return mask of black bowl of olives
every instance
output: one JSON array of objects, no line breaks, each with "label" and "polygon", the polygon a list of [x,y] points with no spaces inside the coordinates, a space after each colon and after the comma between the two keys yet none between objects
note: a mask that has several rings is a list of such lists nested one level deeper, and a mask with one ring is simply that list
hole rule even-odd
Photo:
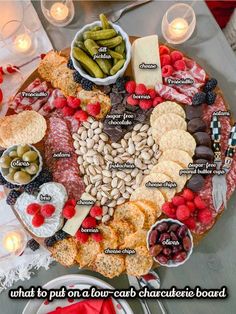
[{"label": "black bowl of olives", "polygon": [[43,161],[40,153],[33,145],[29,145],[15,145],[10,147],[4,151],[0,159],[0,169],[1,173],[5,180],[15,185],[25,185],[31,182],[38,176],[42,169]]}]

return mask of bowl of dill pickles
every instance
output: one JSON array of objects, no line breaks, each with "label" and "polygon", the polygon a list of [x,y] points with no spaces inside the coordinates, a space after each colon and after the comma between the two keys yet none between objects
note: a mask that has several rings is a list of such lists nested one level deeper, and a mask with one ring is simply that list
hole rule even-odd
[{"label": "bowl of dill pickles", "polygon": [[131,45],[129,40],[129,36],[125,33],[121,27],[108,21],[104,13],[99,15],[100,20],[84,26],[81,30],[78,31],[71,45],[71,58],[74,66],[81,76],[93,82],[97,85],[109,85],[115,83],[118,77],[123,76],[127,68],[131,58]]}]

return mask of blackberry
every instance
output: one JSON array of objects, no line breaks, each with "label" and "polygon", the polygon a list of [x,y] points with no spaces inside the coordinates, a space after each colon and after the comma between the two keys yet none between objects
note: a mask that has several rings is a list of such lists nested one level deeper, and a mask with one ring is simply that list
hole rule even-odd
[{"label": "blackberry", "polygon": [[196,93],[193,97],[192,101],[192,105],[200,105],[204,103],[206,99],[206,94],[203,92],[198,92],[200,93]]},{"label": "blackberry", "polygon": [[94,83],[84,78],[82,78],[81,83],[81,85],[84,90],[88,90],[89,91],[93,89],[94,85]]},{"label": "blackberry", "polygon": [[4,178],[0,172],[0,185],[5,185],[7,182]]},{"label": "blackberry", "polygon": [[62,230],[60,230],[56,232],[54,236],[55,236],[56,240],[59,241],[64,239],[68,237],[69,235],[65,232]]},{"label": "blackberry", "polygon": [[216,97],[216,93],[213,91],[209,91],[206,95],[206,102],[209,106],[210,105],[214,104]]},{"label": "blackberry", "polygon": [[48,169],[44,168],[36,179],[36,181],[41,183],[41,184],[49,182],[53,180],[53,178],[51,173]]},{"label": "blackberry", "polygon": [[120,91],[125,91],[125,85],[127,81],[127,78],[125,77],[119,77],[116,82],[116,86],[119,92]]},{"label": "blackberry", "polygon": [[34,239],[30,239],[27,243],[27,247],[28,247],[33,251],[34,251],[38,250],[40,246],[38,242],[37,243]]},{"label": "blackberry", "polygon": [[83,78],[79,73],[80,72],[74,71],[73,74],[73,78],[75,82],[80,84]]},{"label": "blackberry", "polygon": [[12,184],[12,183],[6,181],[5,186],[6,188],[11,189],[11,190],[16,188],[20,188],[22,186]]},{"label": "blackberry", "polygon": [[45,239],[44,242],[47,247],[52,247],[57,241],[57,240],[55,236],[51,236],[51,237]]},{"label": "blackberry", "polygon": [[10,191],[7,197],[6,201],[8,205],[15,205],[17,199],[21,194],[21,192],[16,190],[11,190],[13,191]]},{"label": "blackberry", "polygon": [[71,58],[70,57],[67,63],[67,67],[72,70],[75,70],[73,63]]},{"label": "blackberry", "polygon": [[217,81],[215,78],[211,78],[213,79],[209,79],[206,83],[203,89],[205,91],[203,92],[208,92],[214,90],[216,87],[218,82]]},{"label": "blackberry", "polygon": [[24,191],[28,193],[29,194],[33,194],[37,192],[38,192],[39,188],[41,184],[42,183],[37,180],[34,180],[34,181],[24,186]]}]

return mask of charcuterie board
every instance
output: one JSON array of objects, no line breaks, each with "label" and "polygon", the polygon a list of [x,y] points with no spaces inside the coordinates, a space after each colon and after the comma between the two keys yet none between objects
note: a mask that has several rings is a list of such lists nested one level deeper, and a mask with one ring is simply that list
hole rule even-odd
[{"label": "charcuterie board", "polygon": [[[18,219],[37,242],[49,249],[56,260],[67,267],[75,264],[91,269],[111,278],[125,271],[129,274],[137,276],[145,274],[150,268],[160,266],[175,267],[181,265],[190,257],[193,248],[210,230],[224,211],[223,204],[216,210],[213,203],[212,190],[213,172],[199,172],[198,168],[207,170],[214,166],[214,153],[212,149],[211,120],[215,112],[226,112],[221,118],[221,149],[224,154],[233,119],[227,113],[229,109],[216,80],[211,78],[195,61],[182,53],[164,45],[157,46],[158,42],[157,35],[142,38],[128,37],[132,47],[132,53],[127,42],[123,52],[112,48],[123,34],[121,29],[116,38],[100,40],[100,36],[115,36],[117,28],[92,30],[91,25],[85,29],[84,41],[79,41],[81,34],[76,35],[71,48],[59,52],[49,52],[40,63],[39,67],[29,76],[11,102],[6,116],[18,115],[10,119],[18,119],[23,113],[33,126],[41,123],[41,140],[36,142],[33,129],[29,142],[16,142],[19,137],[6,134],[0,135],[6,149],[3,154],[6,169],[11,169],[4,179],[15,178],[15,173],[20,172],[16,178],[18,186],[5,185],[20,192],[14,204],[9,201]],[[110,57],[116,59],[108,75],[107,68],[111,63],[101,57],[95,66],[88,56],[96,43],[107,44]],[[23,162],[36,163],[36,170],[41,156],[43,160],[43,169],[36,179],[17,164],[13,170],[7,161],[21,158]],[[105,82],[124,68],[130,52],[131,60],[123,75],[113,83],[95,85],[80,75],[85,71]],[[235,188],[236,163],[233,159],[227,178],[227,200]],[[156,48],[146,62],[141,48],[144,44]],[[39,151],[39,156],[27,158],[29,143]],[[46,120],[45,128],[38,115],[31,116],[31,108]],[[38,96],[28,93],[39,92],[46,93]],[[9,120],[10,125],[16,125],[14,121]],[[26,93],[26,104],[22,93]],[[152,80],[158,81],[152,86]],[[8,151],[11,145],[17,145]],[[92,64],[91,70],[87,65]]]}]

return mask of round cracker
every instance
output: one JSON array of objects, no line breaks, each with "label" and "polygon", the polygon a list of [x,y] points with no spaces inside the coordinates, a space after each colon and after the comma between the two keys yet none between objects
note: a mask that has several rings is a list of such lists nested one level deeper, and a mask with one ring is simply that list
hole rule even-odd
[{"label": "round cracker", "polygon": [[147,274],[152,267],[153,263],[153,260],[146,246],[140,246],[135,248],[137,254],[127,255],[125,259],[125,263],[127,274],[134,276],[141,276]]},{"label": "round cracker", "polygon": [[146,187],[146,183],[151,182],[158,182],[162,183],[167,182],[172,182],[172,178],[164,173],[153,172],[149,175],[145,176],[143,182],[142,181],[142,186],[144,186],[149,189],[160,190],[160,191],[163,195],[164,196],[166,201],[168,201],[172,199],[176,193],[176,189],[175,188],[161,187],[157,188],[153,187]]},{"label": "round cracker", "polygon": [[98,254],[92,266],[93,270],[96,271],[106,277],[111,278],[116,277],[114,276],[119,276],[125,269],[124,257],[116,254],[109,254],[102,253]]},{"label": "round cracker", "polygon": [[103,249],[104,250],[108,248],[112,249],[117,248],[118,244],[118,238],[114,228],[111,227],[111,226],[103,224],[100,224],[98,227],[98,228],[101,233],[103,237],[103,239],[101,243],[100,244],[102,245]]},{"label": "round cracker", "polygon": [[150,189],[144,186],[142,186],[134,190],[134,191],[131,195],[130,201],[143,200],[145,200],[153,202],[157,208],[157,211],[161,211],[160,210],[162,206],[165,202],[165,199],[163,195],[159,190],[155,189]]},{"label": "round cracker", "polygon": [[77,247],[76,242],[73,238],[69,238],[56,242],[51,249],[50,247],[49,249],[52,254],[53,258],[58,262],[66,267],[72,266],[74,263],[76,258],[77,252]]},{"label": "round cracker", "polygon": [[85,243],[78,244],[78,252],[75,259],[78,264],[79,262],[80,268],[91,265],[96,258],[96,257],[101,251],[100,244],[95,241],[90,237],[88,241]]},{"label": "round cracker", "polygon": [[118,239],[118,245],[122,245],[124,242],[125,237],[129,235],[130,234],[132,234],[135,230],[134,226],[130,223],[124,220],[118,220],[114,221],[114,219],[110,224],[110,225],[115,231],[117,235]]},{"label": "round cracker", "polygon": [[173,182],[176,182],[177,186],[175,191],[180,192],[183,188],[187,180],[187,176],[185,175],[180,176],[179,174],[182,169],[182,167],[178,164],[176,162],[170,161],[164,161],[160,162],[152,168],[152,172],[162,173],[168,176],[172,179]]},{"label": "round cracker", "polygon": [[163,151],[170,149],[178,149],[186,151],[191,157],[194,155],[195,150],[196,146],[196,142],[194,138],[190,133],[183,130],[172,130],[163,134],[163,135],[160,140],[159,145],[160,150]]},{"label": "round cracker", "polygon": [[154,108],[150,117],[150,122],[151,126],[152,126],[155,120],[162,115],[168,113],[174,113],[180,116],[185,119],[186,116],[185,113],[184,109],[178,104],[174,102],[168,101],[166,101],[159,104],[159,105]]},{"label": "round cracker", "polygon": [[193,162],[193,160],[190,155],[186,152],[182,150],[176,149],[170,149],[163,151],[163,152],[158,161],[160,161],[159,162],[168,160],[173,161],[177,163],[183,168],[188,168],[188,165]]},{"label": "round cracker", "polygon": [[147,231],[142,229],[140,229],[134,233],[130,234],[124,238],[124,243],[121,247],[121,249],[128,248],[132,249],[138,246],[144,246],[146,245]]},{"label": "round cracker", "polygon": [[117,220],[124,220],[131,223],[134,226],[135,230],[142,229],[145,221],[145,216],[139,207],[132,202],[127,202],[119,206],[115,209],[114,218],[115,222]]},{"label": "round cracker", "polygon": [[159,117],[153,122],[152,129],[152,135],[155,142],[158,143],[162,135],[170,130],[176,129],[187,130],[187,124],[185,120],[180,116],[174,113],[166,113],[168,114],[164,114]]},{"label": "round cracker", "polygon": [[41,141],[45,135],[47,127],[45,118],[41,115],[35,111],[24,111],[16,115],[9,116],[9,118],[3,121],[0,126],[0,137],[7,147],[18,144],[33,144],[37,143]]},{"label": "round cracker", "polygon": [[[143,228],[146,229],[150,229],[150,228],[156,221],[157,217],[157,213],[156,208],[153,204],[153,203],[143,200],[138,200],[134,202],[141,208],[141,209],[145,215],[145,220]],[[161,215],[161,210],[160,213]]]}]

